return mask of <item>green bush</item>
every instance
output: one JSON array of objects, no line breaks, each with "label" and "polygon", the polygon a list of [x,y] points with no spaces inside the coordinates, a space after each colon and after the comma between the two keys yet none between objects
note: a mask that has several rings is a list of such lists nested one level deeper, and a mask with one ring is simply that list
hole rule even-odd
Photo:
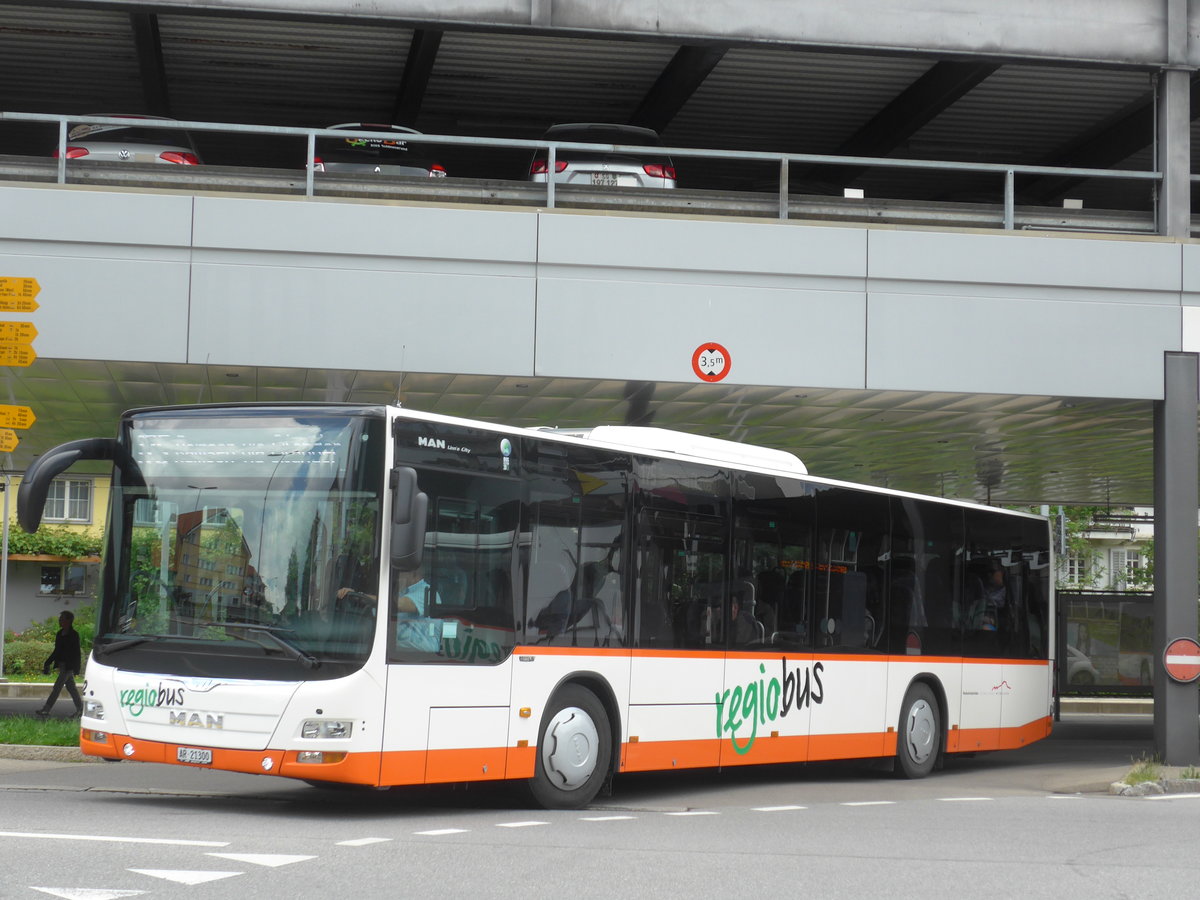
[{"label": "green bush", "polygon": [[[29,625],[22,633],[5,632],[4,675],[25,676],[40,674],[45,660],[53,650],[55,636],[59,628],[57,615]],[[81,662],[85,668],[95,634],[97,609],[93,603],[75,610],[74,629],[79,633],[81,645]],[[40,657],[32,650],[16,650],[27,646],[40,649]]]},{"label": "green bush", "polygon": [[26,675],[41,674],[44,662],[53,651],[53,641],[49,642],[30,640],[17,640],[6,644],[4,656],[4,674],[17,676]]}]

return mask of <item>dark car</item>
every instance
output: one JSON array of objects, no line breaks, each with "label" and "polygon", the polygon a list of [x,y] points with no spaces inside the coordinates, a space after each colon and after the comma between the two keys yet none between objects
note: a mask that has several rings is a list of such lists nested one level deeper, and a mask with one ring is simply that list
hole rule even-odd
[{"label": "dark car", "polygon": [[[659,135],[651,129],[626,125],[595,123],[555,124],[544,133],[543,138],[549,141],[623,145],[647,148],[634,153],[620,153],[601,150],[558,149],[556,153],[554,183],[593,185],[608,187],[624,186],[657,189],[668,189],[676,187],[676,171],[669,156],[656,149],[663,147]],[[547,177],[548,155],[544,149],[535,153],[527,176],[530,181],[545,183]]]},{"label": "dark car", "polygon": [[448,173],[440,163],[430,158],[427,152],[430,148],[428,144],[412,144],[404,138],[409,135],[420,135],[418,131],[403,126],[365,123],[344,123],[328,127],[332,130],[340,130],[379,133],[378,137],[349,136],[344,137],[318,136],[315,143],[314,168],[316,172],[375,174],[426,177],[445,177]]}]

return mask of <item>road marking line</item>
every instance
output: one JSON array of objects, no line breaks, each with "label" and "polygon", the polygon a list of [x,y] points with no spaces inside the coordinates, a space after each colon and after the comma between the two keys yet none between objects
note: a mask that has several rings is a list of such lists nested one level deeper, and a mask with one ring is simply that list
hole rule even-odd
[{"label": "road marking line", "polygon": [[391,841],[391,838],[373,837],[354,839],[337,842],[338,846],[351,846],[356,847]]},{"label": "road marking line", "polygon": [[221,871],[173,870],[139,869],[129,868],[128,871],[192,886],[245,874],[241,872]]},{"label": "road marking line", "polygon": [[696,810],[691,811],[687,811],[667,812],[666,815],[671,816],[685,817],[686,816],[699,816],[720,815],[716,811]]},{"label": "road marking line", "polygon": [[630,820],[637,818],[631,815],[608,815],[606,816],[601,816],[581,817],[581,821],[587,821],[600,822],[607,821]]},{"label": "road marking line", "polygon": [[845,802],[841,803],[842,806],[857,807],[872,806],[895,805],[895,801],[886,801],[881,800],[877,801],[867,801]]},{"label": "road marking line", "polygon": [[990,797],[947,797],[945,798],[938,798],[940,802],[965,802],[990,801],[994,799]]},{"label": "road marking line", "polygon": [[1078,795],[1048,795],[1045,799],[1054,800],[1079,800],[1083,798]]},{"label": "road marking line", "polygon": [[175,846],[193,846],[224,847],[229,846],[229,842],[221,841],[208,841],[173,839],[145,838],[99,835],[80,835],[53,833],[0,832],[0,837],[5,837],[86,841],[162,845]]},{"label": "road marking line", "polygon": [[1188,799],[1200,799],[1200,793],[1181,793],[1177,794],[1150,795],[1143,798],[1149,800],[1165,800]]},{"label": "road marking line", "polygon": [[415,832],[414,834],[424,836],[438,836],[465,833],[469,830],[466,829],[452,828],[447,828],[443,829],[439,829]]},{"label": "road marking line", "polygon": [[246,863],[274,868],[306,860],[315,859],[315,855],[258,854],[218,853],[209,853],[205,855]]},{"label": "road marking line", "polygon": [[779,806],[773,806],[752,808],[753,811],[770,812],[783,811],[802,810],[807,809],[807,807],[798,805],[783,805]]},{"label": "road marking line", "polygon": [[120,900],[124,898],[142,895],[148,892],[140,890],[97,889],[83,888],[74,889],[70,888],[43,887],[31,886],[31,889],[40,892],[65,900]]},{"label": "road marking line", "polygon": [[504,823],[496,823],[496,827],[517,828],[548,825],[549,822],[532,820],[530,821],[523,821]]}]

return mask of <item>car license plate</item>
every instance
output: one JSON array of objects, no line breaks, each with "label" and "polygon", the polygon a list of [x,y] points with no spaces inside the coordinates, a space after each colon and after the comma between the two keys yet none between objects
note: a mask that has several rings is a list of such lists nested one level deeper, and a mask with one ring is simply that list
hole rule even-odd
[{"label": "car license plate", "polygon": [[619,182],[617,174],[608,172],[594,172],[591,177],[593,185],[604,186],[617,186]]},{"label": "car license plate", "polygon": [[177,762],[202,765],[211,765],[212,761],[212,750],[208,749],[184,747],[177,747]]}]

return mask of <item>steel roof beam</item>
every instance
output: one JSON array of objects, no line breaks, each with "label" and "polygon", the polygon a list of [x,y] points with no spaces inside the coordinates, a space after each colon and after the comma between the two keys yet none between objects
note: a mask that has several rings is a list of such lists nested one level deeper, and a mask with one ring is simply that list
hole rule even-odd
[{"label": "steel roof beam", "polygon": [[727,48],[711,46],[685,45],[679,48],[630,118],[628,124],[651,128],[661,134],[725,55]]},{"label": "steel roof beam", "polygon": [[169,117],[171,113],[157,14],[132,11],[129,15],[140,73],[146,114]]},{"label": "steel roof beam", "polygon": [[413,127],[419,114],[436,59],[443,33],[439,30],[418,29],[414,31],[390,123]]},{"label": "steel roof beam", "polygon": [[[941,61],[935,64],[884,107],[836,150],[834,156],[885,157],[919,130],[993,74],[1000,66],[995,63]],[[800,176],[830,183],[850,184],[868,169],[861,167],[844,166],[825,167],[812,168]]]}]

